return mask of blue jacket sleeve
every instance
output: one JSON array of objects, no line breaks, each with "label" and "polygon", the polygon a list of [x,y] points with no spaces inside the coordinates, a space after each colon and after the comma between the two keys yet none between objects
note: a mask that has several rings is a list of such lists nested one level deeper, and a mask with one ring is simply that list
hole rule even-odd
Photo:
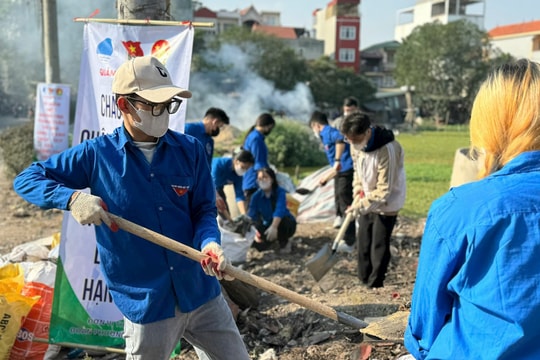
[{"label": "blue jacket sleeve", "polygon": [[71,196],[75,190],[80,190],[89,187],[91,170],[87,167],[93,162],[94,152],[88,140],[76,146],[68,149],[61,153],[53,155],[48,159],[44,161],[34,163],[17,175],[13,185],[16,193],[29,202],[46,209],[55,208],[64,210],[68,210],[68,203]]},{"label": "blue jacket sleeve", "polygon": [[278,187],[277,192],[277,197],[276,206],[273,215],[273,217],[283,218],[284,217],[290,215],[290,213],[287,207],[286,202],[286,193],[284,189],[280,187]]},{"label": "blue jacket sleeve", "polygon": [[453,300],[452,294],[448,291],[447,286],[455,272],[457,256],[448,245],[437,229],[436,222],[440,215],[430,214],[428,218],[423,236],[415,285],[413,293],[411,311],[404,339],[405,345],[409,352],[418,360],[425,359],[429,354],[430,349],[448,318],[452,314]]},{"label": "blue jacket sleeve", "polygon": [[245,198],[242,187],[243,183],[243,179],[242,177],[238,177],[234,180],[233,187],[234,185],[235,197],[237,202],[246,200],[245,199]]}]

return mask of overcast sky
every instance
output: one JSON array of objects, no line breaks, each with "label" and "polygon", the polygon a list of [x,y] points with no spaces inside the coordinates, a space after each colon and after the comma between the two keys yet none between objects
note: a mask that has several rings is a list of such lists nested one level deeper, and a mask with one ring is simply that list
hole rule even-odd
[{"label": "overcast sky", "polygon": [[[329,0],[226,0],[200,0],[204,5],[213,10],[223,9],[227,10],[242,9],[254,5],[258,11],[265,10],[281,12],[282,26],[312,28],[312,13],[314,9],[327,7]],[[414,5],[417,0],[362,0],[360,9],[362,16],[361,41],[361,49],[368,47],[376,43],[393,40],[397,11]],[[540,0],[486,0],[485,28],[489,30],[497,26],[536,20],[540,20]]]}]

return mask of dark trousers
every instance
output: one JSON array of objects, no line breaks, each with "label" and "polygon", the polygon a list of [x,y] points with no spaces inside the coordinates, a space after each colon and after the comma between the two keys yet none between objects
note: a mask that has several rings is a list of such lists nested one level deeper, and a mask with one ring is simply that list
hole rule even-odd
[{"label": "dark trousers", "polygon": [[[353,171],[352,169],[338,174],[334,179],[334,188],[335,198],[336,216],[346,217],[346,209],[353,203]],[[344,235],[344,239],[348,245],[353,245],[355,241],[355,222],[351,221]]]},{"label": "dark trousers", "polygon": [[358,276],[363,283],[370,287],[382,287],[391,257],[390,250],[390,240],[392,232],[396,222],[397,216],[389,216],[372,213],[358,217],[358,230],[357,234],[358,246]]},{"label": "dark trousers", "polygon": [[[293,217],[286,216],[282,218],[280,223],[278,227],[278,231],[277,242],[280,248],[282,248],[286,246],[288,242],[289,238],[293,236],[296,230],[297,222]],[[266,250],[272,247],[272,242],[266,241],[266,237],[264,233],[269,226],[264,226],[260,221],[254,224],[257,230],[260,234],[263,242],[259,243],[255,242],[252,243],[252,247],[260,251]]]}]

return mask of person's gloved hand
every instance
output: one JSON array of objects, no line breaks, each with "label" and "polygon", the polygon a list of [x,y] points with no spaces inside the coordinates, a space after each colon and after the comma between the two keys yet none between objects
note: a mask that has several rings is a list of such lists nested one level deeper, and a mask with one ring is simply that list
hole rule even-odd
[{"label": "person's gloved hand", "polygon": [[82,225],[90,225],[88,224],[101,225],[103,221],[113,232],[118,231],[119,227],[108,215],[106,211],[108,210],[106,205],[100,197],[82,192],[76,192],[73,196],[69,204],[69,209],[74,219]]},{"label": "person's gloved hand", "polygon": [[266,240],[270,242],[272,242],[276,240],[278,235],[278,231],[277,227],[273,226],[269,226],[264,233],[266,236]]},{"label": "person's gloved hand", "polygon": [[204,272],[208,275],[214,276],[219,280],[223,279],[229,281],[233,280],[235,278],[223,272],[229,263],[230,265],[230,260],[226,257],[220,245],[215,242],[209,242],[201,251],[204,255],[208,256],[200,262]]}]

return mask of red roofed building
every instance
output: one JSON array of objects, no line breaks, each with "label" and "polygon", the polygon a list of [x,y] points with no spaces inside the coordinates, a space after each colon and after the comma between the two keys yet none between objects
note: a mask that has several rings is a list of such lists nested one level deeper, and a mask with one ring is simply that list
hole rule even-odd
[{"label": "red roofed building", "polygon": [[314,38],[325,41],[324,54],[333,58],[339,67],[349,67],[354,69],[355,73],[359,73],[360,67],[360,14],[359,12],[360,0],[331,0],[325,9],[318,9],[313,12],[314,18]]},{"label": "red roofed building", "polygon": [[211,10],[205,7],[200,7],[194,11],[194,21],[215,23],[213,28],[200,28],[208,32],[216,34],[221,33],[231,27],[237,27],[242,26],[251,30],[273,36],[280,39],[293,49],[297,54],[307,60],[313,60],[322,56],[324,44],[322,41],[311,38],[309,33],[305,28],[281,27],[280,12],[270,11],[263,11],[259,12],[253,5],[244,9],[228,11],[229,10]]},{"label": "red roofed building", "polygon": [[540,61],[540,20],[533,21],[496,27],[488,32],[492,45],[505,53],[509,53],[516,58],[527,58],[536,61]]}]

